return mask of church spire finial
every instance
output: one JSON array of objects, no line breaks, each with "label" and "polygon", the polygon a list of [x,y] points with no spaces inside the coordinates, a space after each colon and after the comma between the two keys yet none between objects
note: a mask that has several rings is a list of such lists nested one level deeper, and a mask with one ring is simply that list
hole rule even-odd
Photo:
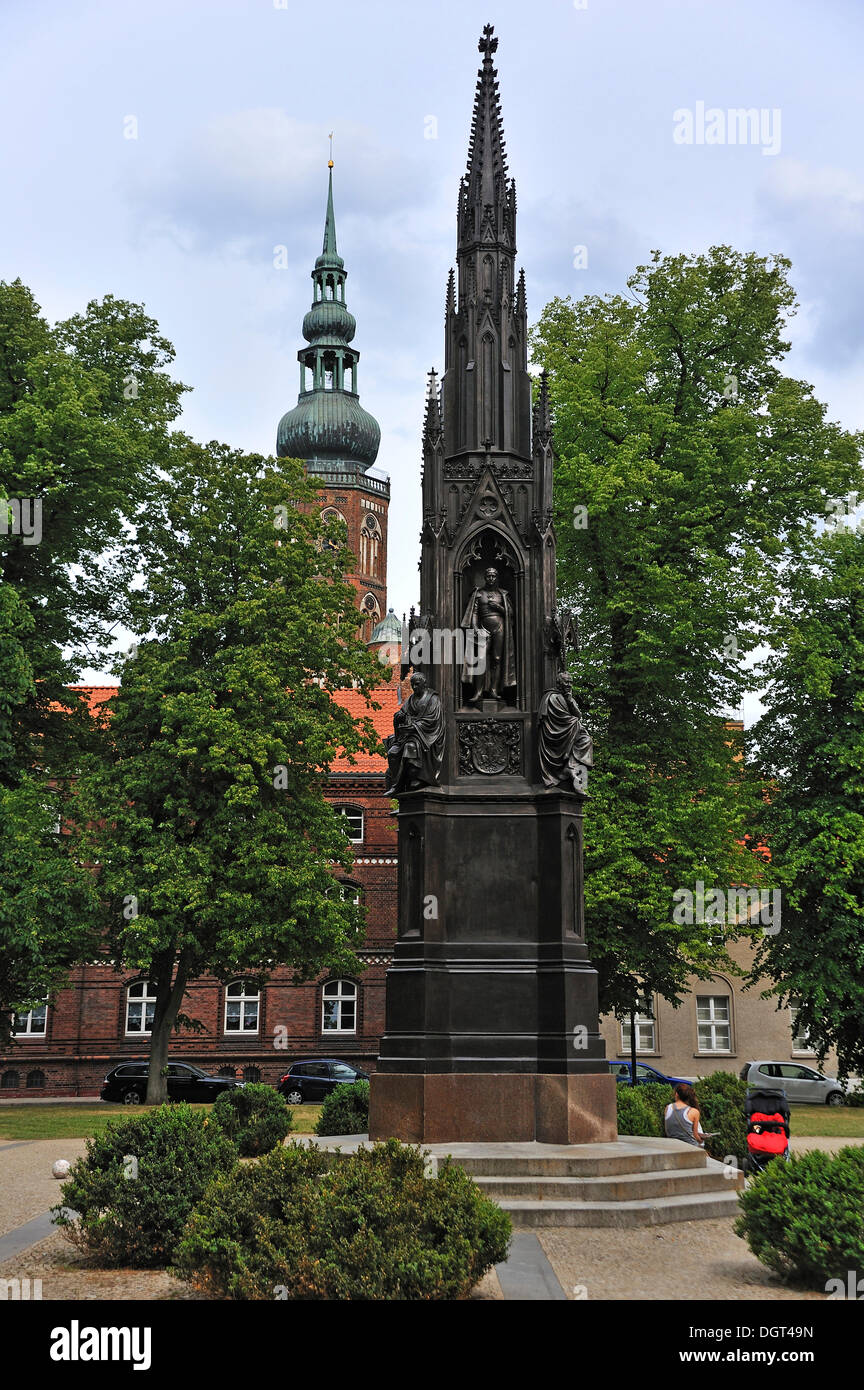
[{"label": "church spire finial", "polygon": [[478,50],[484,54],[484,62],[487,61],[491,62],[491,55],[497,50],[498,44],[498,39],[494,35],[494,27],[488,24],[483,27],[483,33],[478,43]]}]

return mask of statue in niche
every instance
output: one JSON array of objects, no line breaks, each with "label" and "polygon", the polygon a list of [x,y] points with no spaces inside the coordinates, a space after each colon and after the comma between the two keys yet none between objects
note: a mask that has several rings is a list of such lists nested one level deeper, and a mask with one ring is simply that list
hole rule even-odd
[{"label": "statue in niche", "polygon": [[572,694],[572,682],[569,674],[563,671],[558,674],[555,689],[546,691],[541,700],[538,717],[538,749],[542,779],[547,786],[570,785],[575,791],[584,791],[587,785],[588,770],[593,764],[593,745],[591,737],[582,722],[581,713]]},{"label": "statue in niche", "polygon": [[[462,671],[462,681],[473,691],[467,701],[469,706],[479,705],[485,695],[501,700],[505,692],[516,688],[516,676],[513,605],[509,594],[500,587],[497,569],[491,566],[485,570],[485,585],[474,589],[460,624],[471,636],[466,639],[466,657]],[[476,660],[477,646],[486,660]]]},{"label": "statue in niche", "polygon": [[403,792],[438,783],[443,759],[445,739],[445,723],[440,698],[433,690],[427,688],[425,677],[418,672],[411,677],[412,694],[394,713],[394,733],[386,741],[389,785],[385,791],[386,796],[398,796]]}]

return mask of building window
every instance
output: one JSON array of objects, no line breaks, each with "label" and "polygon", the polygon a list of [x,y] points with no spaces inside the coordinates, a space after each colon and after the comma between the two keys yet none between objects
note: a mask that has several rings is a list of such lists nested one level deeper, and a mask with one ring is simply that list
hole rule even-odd
[{"label": "building window", "polygon": [[254,982],[238,980],[229,985],[226,990],[225,1015],[224,1032],[258,1033],[259,1024],[260,989]]},{"label": "building window", "polygon": [[802,1003],[800,996],[790,996],[789,1004],[790,1020],[790,1028],[792,1032],[792,1052],[798,1054],[815,1055],[816,1050],[813,1046],[806,1029],[796,1030],[795,1023],[796,1015],[800,1010]]},{"label": "building window", "polygon": [[226,1064],[219,1068],[217,1074],[218,1076],[230,1079],[236,1079],[236,1067]]},{"label": "building window", "polygon": [[0,1088],[5,1089],[16,1089],[20,1087],[20,1077],[18,1072],[14,1070],[8,1070],[3,1072],[0,1082]]},{"label": "building window", "polygon": [[22,1014],[16,1014],[13,1029],[15,1036],[42,1036],[46,1035],[47,1017],[47,1001]]},{"label": "building window", "polygon": [[346,829],[350,842],[354,844],[362,843],[364,838],[364,811],[360,808],[346,805],[336,806],[335,810],[344,817],[347,823]]},{"label": "building window", "polygon": [[257,1084],[261,1082],[261,1071],[259,1066],[251,1065],[244,1068],[243,1073],[244,1082],[251,1084]]},{"label": "building window", "polygon": [[351,902],[358,908],[361,904],[361,889],[359,885],[343,880],[339,880],[340,888],[344,899]]},{"label": "building window", "polygon": [[327,1032],[356,1033],[357,997],[357,985],[352,981],[340,979],[326,983],[323,988],[322,1015],[322,1030]]},{"label": "building window", "polygon": [[[652,1000],[641,1000],[639,1010],[635,1017],[636,1039],[636,1053],[656,1053],[656,1022],[653,1012]],[[622,1054],[631,1055],[631,1023],[629,1015],[621,1023],[621,1042]]]},{"label": "building window", "polygon": [[146,981],[139,981],[129,987],[127,994],[125,1034],[144,1035],[151,1033],[155,1010],[156,998],[155,987]]},{"label": "building window", "polygon": [[40,1069],[35,1069],[28,1072],[26,1080],[26,1087],[29,1089],[35,1089],[44,1088],[46,1081],[45,1073]]},{"label": "building window", "polygon": [[699,1053],[731,1052],[731,1017],[729,996],[696,996],[698,1049]]}]

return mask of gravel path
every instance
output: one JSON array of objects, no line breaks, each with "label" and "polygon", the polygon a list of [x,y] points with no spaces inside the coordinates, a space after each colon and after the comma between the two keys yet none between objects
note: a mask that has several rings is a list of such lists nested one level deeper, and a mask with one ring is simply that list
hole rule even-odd
[{"label": "gravel path", "polygon": [[[825,1298],[825,1294],[786,1286],[751,1254],[745,1242],[734,1234],[732,1217],[705,1221],[693,1221],[633,1230],[545,1229],[537,1233],[567,1297],[600,1300],[808,1300]],[[585,1293],[573,1292],[579,1286]]]},{"label": "gravel path", "polygon": [[86,1142],[83,1138],[75,1139],[64,1138],[47,1140],[13,1141],[0,1141],[0,1236],[43,1213],[61,1200],[61,1183],[52,1176],[51,1168],[56,1159],[65,1158],[72,1162],[85,1152]]}]

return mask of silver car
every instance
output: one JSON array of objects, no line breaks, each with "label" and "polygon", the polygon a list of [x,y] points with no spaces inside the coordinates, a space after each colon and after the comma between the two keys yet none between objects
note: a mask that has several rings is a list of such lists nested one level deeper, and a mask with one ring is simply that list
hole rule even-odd
[{"label": "silver car", "polygon": [[810,1103],[834,1105],[844,1105],[846,1097],[842,1086],[836,1079],[827,1077],[810,1067],[799,1063],[767,1061],[755,1061],[744,1065],[740,1074],[750,1089],[783,1090],[790,1104]]}]

